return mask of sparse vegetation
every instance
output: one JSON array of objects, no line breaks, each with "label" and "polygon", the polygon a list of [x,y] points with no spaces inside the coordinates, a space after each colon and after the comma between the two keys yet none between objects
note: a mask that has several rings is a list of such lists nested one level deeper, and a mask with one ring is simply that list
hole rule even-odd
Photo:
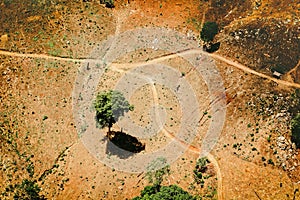
[{"label": "sparse vegetation", "polygon": [[172,199],[181,200],[196,200],[196,197],[192,196],[188,192],[183,190],[183,189],[176,185],[164,186],[161,185],[164,179],[164,176],[169,174],[170,173],[170,169],[168,165],[162,168],[157,170],[153,170],[162,165],[166,165],[166,159],[162,158],[159,158],[151,164],[148,168],[147,177],[151,185],[145,187],[141,192],[140,196],[134,198],[131,200],[157,200],[168,200]]},{"label": "sparse vegetation", "polygon": [[[86,0],[78,1],[38,0],[24,1],[3,0],[1,4],[1,32],[0,37],[1,61],[0,72],[1,76],[0,91],[0,178],[0,199],[54,199],[67,197],[71,199],[125,199],[132,198],[131,194],[143,190],[138,199],[194,199],[190,194],[202,196],[196,199],[246,198],[251,194],[258,199],[265,197],[273,199],[296,199],[299,194],[297,188],[293,190],[289,187],[299,180],[300,166],[298,152],[300,148],[299,95],[290,95],[293,88],[288,86],[299,82],[299,38],[297,1],[233,1],[229,3],[222,0],[202,0],[193,5],[183,2],[167,1],[161,2],[138,1],[134,2],[106,0],[96,1]],[[91,128],[89,122],[78,123],[72,116],[73,95],[71,91],[77,85],[75,78],[85,59],[97,59],[97,63],[90,63],[89,72],[95,67],[99,71],[103,66],[96,56],[89,56],[99,43],[132,29],[142,27],[168,27],[186,34],[189,41],[196,42],[202,33],[203,49],[208,52],[212,52],[220,48],[217,56],[238,62],[270,77],[273,71],[284,73],[279,82],[270,80],[265,76],[253,75],[251,71],[238,69],[217,59],[215,63],[226,87],[226,97],[213,92],[209,95],[202,79],[197,79],[196,73],[184,59],[172,57],[162,63],[172,65],[193,88],[201,106],[200,113],[204,115],[197,128],[197,136],[190,148],[198,148],[215,112],[214,104],[223,98],[227,103],[227,113],[221,139],[214,148],[212,154],[220,166],[204,161],[196,168],[194,154],[188,151],[182,158],[162,169],[140,174],[120,173],[117,167],[99,163],[78,142],[77,133],[87,132]],[[111,88],[122,75],[129,72],[136,63],[147,61],[166,55],[171,49],[164,51],[149,48],[137,57],[134,52],[126,52],[111,66],[107,65],[104,70],[104,76],[95,89]],[[107,137],[121,148],[135,153],[136,148],[131,149],[126,147],[126,140],[143,148],[142,141],[150,144],[142,155],[162,147],[171,139],[161,132],[156,136],[139,142],[121,131],[122,135],[115,131]],[[167,94],[158,91],[159,104],[166,108],[166,129],[177,138],[176,129],[182,126],[179,99],[171,100]],[[146,115],[153,101],[152,94],[146,89],[141,92],[142,98],[135,98],[136,92],[131,100],[138,111],[131,116],[139,125],[143,126],[151,123],[150,115]],[[209,31],[205,24],[201,32],[203,19],[218,24],[218,32]],[[106,138],[98,140],[88,137],[95,145],[109,143]],[[228,177],[242,166],[247,170],[239,170],[239,177]],[[117,156],[111,151],[106,151],[107,158],[113,160]],[[111,47],[122,45],[130,45],[133,41],[122,43],[115,42]],[[62,148],[76,143],[69,153]],[[97,77],[93,73],[85,81],[93,81]],[[142,188],[147,177],[151,186]],[[197,60],[202,64],[203,54],[197,56]],[[134,63],[123,68],[118,65],[127,63]],[[214,95],[216,101],[207,98]],[[193,31],[197,32],[199,37],[195,37]],[[78,100],[85,100],[80,94]],[[99,48],[103,53],[107,48]],[[161,85],[154,85],[158,90]],[[246,180],[251,180],[251,187]],[[140,134],[129,132],[135,136]],[[120,7],[113,11],[114,6]]]},{"label": "sparse vegetation", "polygon": [[[170,169],[169,165],[166,165],[166,159],[164,158],[158,158],[158,159],[152,162],[148,167],[148,171],[146,175],[147,178],[150,184],[151,184],[155,187],[159,188],[164,179],[165,174],[166,175],[169,175],[170,171]],[[161,166],[165,166],[161,168],[160,168]]]}]

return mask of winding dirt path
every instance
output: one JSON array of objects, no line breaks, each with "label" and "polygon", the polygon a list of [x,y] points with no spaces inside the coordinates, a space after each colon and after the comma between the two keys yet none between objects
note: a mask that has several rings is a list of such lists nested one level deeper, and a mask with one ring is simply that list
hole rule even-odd
[{"label": "winding dirt path", "polygon": [[[212,154],[208,153],[206,157],[207,157],[210,162],[214,165],[217,173],[218,183],[218,194],[217,192],[218,198],[219,200],[223,200],[223,187],[222,176],[221,171],[219,165],[217,161]],[[178,138],[164,127],[163,126],[162,131],[167,137],[168,137],[173,140],[174,140],[184,146],[189,150],[199,155],[200,155],[201,151],[201,148],[199,148],[193,145],[188,144],[184,141]],[[159,105],[158,100],[159,99],[158,96],[157,91],[154,84],[151,84],[151,89],[153,94],[153,98],[156,105]],[[158,110],[155,110],[155,114],[156,120],[159,120],[160,119]],[[157,106],[156,109],[158,108]]]},{"label": "winding dirt path", "polygon": [[[284,85],[290,87],[300,88],[300,84],[294,83],[287,81],[279,79],[274,78],[272,77],[256,71],[242,64],[225,57],[217,54],[216,53],[212,54],[207,53],[202,50],[198,49],[188,49],[182,51],[178,53],[174,53],[166,55],[147,61],[143,62],[133,63],[120,64],[114,63],[113,65],[119,68],[119,67],[130,68],[138,66],[156,63],[162,61],[173,58],[186,55],[195,54],[205,54],[212,57],[213,58],[224,62],[228,64],[241,70],[269,80],[278,83],[276,84]],[[92,62],[96,63],[101,61],[100,60],[81,58],[73,59],[75,58],[59,57],[42,54],[25,54],[19,53],[0,50],[0,55],[10,56],[13,57],[36,58],[50,59],[62,61],[80,62],[83,63],[88,62]]]},{"label": "winding dirt path", "polygon": [[242,64],[225,57],[217,54],[216,53],[212,54],[205,52],[202,51],[204,50],[196,49],[189,49],[179,52],[161,56],[162,57],[155,58],[151,60],[143,62],[134,63],[122,64],[118,64],[114,63],[113,65],[118,68],[128,68],[126,69],[143,65],[152,64],[166,60],[177,57],[182,56],[193,54],[204,54],[213,58],[224,62],[228,64],[245,72],[247,72],[263,78],[274,82],[278,84],[283,85],[290,87],[300,88],[300,84],[295,83],[275,78],[262,73],[256,71]]},{"label": "winding dirt path", "polygon": [[264,74],[256,71],[239,63],[229,59],[217,54],[211,54],[212,57],[216,59],[220,60],[227,63],[228,64],[244,71],[258,76],[269,80],[278,83],[276,84],[284,85],[290,87],[300,88],[300,84],[294,83],[287,81],[279,79],[274,78]]},{"label": "winding dirt path", "polygon": [[38,58],[47,59],[63,61],[78,62],[82,62],[85,60],[81,58],[75,59],[74,58],[62,57],[52,56],[44,54],[27,54],[12,52],[1,50],[0,51],[0,55],[8,56],[12,57],[16,57],[31,58]]},{"label": "winding dirt path", "polygon": [[[300,84],[290,82],[274,78],[264,74],[256,71],[248,67],[230,59],[217,54],[216,53],[212,54],[206,53],[199,49],[188,49],[180,52],[164,55],[161,56],[148,61],[136,63],[129,63],[121,64],[113,63],[112,66],[113,69],[119,71],[125,71],[131,68],[143,65],[153,64],[156,63],[173,58],[186,55],[195,54],[204,54],[210,56],[215,59],[219,60],[245,72],[250,73],[263,78],[274,82],[278,84],[290,87],[300,88]],[[97,60],[83,58],[73,59],[75,58],[59,57],[42,54],[25,54],[19,53],[0,50],[0,55],[15,57],[32,58],[53,59],[51,60],[67,61],[84,63],[88,62],[92,62],[96,63],[101,61]],[[218,183],[218,199],[223,200],[224,198],[224,194],[222,180],[222,176],[220,168],[218,162],[212,154],[208,154],[207,157],[209,160],[215,167],[217,173]],[[163,130],[164,134],[170,138],[175,140],[181,144],[185,146],[191,151],[200,155],[201,149],[192,145],[187,144],[179,139],[170,132],[164,128]],[[153,84],[152,92],[156,103],[158,103],[157,91]]]}]

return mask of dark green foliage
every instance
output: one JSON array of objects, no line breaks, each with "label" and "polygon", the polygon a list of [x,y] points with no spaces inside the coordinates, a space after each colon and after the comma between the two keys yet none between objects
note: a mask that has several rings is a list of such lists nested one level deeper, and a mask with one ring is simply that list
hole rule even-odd
[{"label": "dark green foliage", "polygon": [[35,181],[27,180],[29,179],[24,179],[22,183],[19,185],[15,185],[16,191],[13,198],[16,200],[22,199],[25,200],[43,200],[47,199],[43,196],[41,196],[39,195],[40,189],[39,187]]},{"label": "dark green foliage", "polygon": [[296,115],[294,119],[293,117],[292,124],[292,142],[294,142],[295,143],[297,148],[300,148],[300,113]]},{"label": "dark green foliage", "polygon": [[155,186],[146,186],[142,192],[140,197],[136,197],[132,199],[135,200],[196,200],[196,197],[193,196],[188,193],[181,188],[176,185],[172,185],[168,186],[161,186],[158,191],[156,187],[155,189]]},{"label": "dark green foliage", "polygon": [[203,172],[205,172],[207,168],[207,164],[209,163],[208,159],[205,157],[200,158],[198,159],[196,164],[194,172],[196,170],[199,172],[205,173]]},{"label": "dark green foliage", "polygon": [[9,6],[13,1],[14,0],[4,0],[4,4],[5,6]]},{"label": "dark green foliage", "polygon": [[272,66],[271,69],[272,72],[276,71],[282,74],[284,74],[290,70],[284,66],[280,65],[274,65],[276,66]]},{"label": "dark green foliage", "polygon": [[297,97],[300,97],[300,89],[298,87],[295,91],[294,95]]},{"label": "dark green foliage", "polygon": [[33,177],[34,173],[34,165],[32,162],[28,164],[26,168],[27,172],[28,172],[30,177]]},{"label": "dark green foliage", "polygon": [[200,36],[203,41],[208,42],[212,41],[217,33],[218,33],[218,24],[215,22],[205,22],[201,31]]},{"label": "dark green foliage", "polygon": [[94,103],[94,106],[96,110],[96,120],[98,124],[101,128],[108,127],[110,132],[110,129],[115,122],[122,116],[127,112],[133,110],[133,106],[129,104],[129,103],[125,98],[122,93],[118,91],[114,91],[110,90],[111,91],[106,91],[98,93],[96,97],[96,99]]},{"label": "dark green foliage", "polygon": [[196,183],[202,185],[200,186],[204,186],[204,178],[202,173],[204,173],[207,169],[207,165],[209,162],[207,158],[205,157],[201,157],[203,158],[198,159],[194,170],[193,169],[194,175],[194,179]]},{"label": "dark green foliage", "polygon": [[114,8],[115,7],[114,4],[114,0],[100,0],[100,4],[106,4],[104,5],[108,8]]},{"label": "dark green foliage", "polygon": [[268,162],[268,164],[274,165],[274,163],[272,159],[269,159]]},{"label": "dark green foliage", "polygon": [[159,193],[160,187],[161,186],[150,185],[152,186],[147,186],[144,188],[145,189],[141,191],[141,197],[152,195],[157,193],[158,191]]}]

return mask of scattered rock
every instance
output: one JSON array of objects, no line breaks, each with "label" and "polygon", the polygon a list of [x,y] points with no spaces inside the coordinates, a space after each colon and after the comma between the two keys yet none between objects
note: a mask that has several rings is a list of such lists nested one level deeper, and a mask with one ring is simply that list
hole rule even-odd
[{"label": "scattered rock", "polygon": [[196,35],[194,34],[192,30],[188,30],[187,34],[187,38],[188,40],[192,40],[196,41],[197,39]]},{"label": "scattered rock", "polygon": [[277,141],[283,143],[285,141],[285,137],[283,136],[279,136],[277,139]]}]

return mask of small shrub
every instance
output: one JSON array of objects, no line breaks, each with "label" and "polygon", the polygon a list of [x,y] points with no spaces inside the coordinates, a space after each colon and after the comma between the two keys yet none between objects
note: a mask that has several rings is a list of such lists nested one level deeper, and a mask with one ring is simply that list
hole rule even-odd
[{"label": "small shrub", "polygon": [[297,148],[300,148],[300,113],[298,113],[293,119],[291,123],[292,125],[292,142],[294,142]]},{"label": "small shrub", "polygon": [[207,168],[207,164],[209,163],[208,159],[205,157],[201,157],[203,158],[198,159],[196,165],[195,169],[196,168],[199,172],[205,172]]},{"label": "small shrub", "polygon": [[268,164],[274,165],[274,163],[272,159],[269,159],[268,162]]},{"label": "small shrub", "polygon": [[114,0],[100,0],[100,4],[106,4],[104,5],[108,8],[114,8],[115,7],[114,4]]},{"label": "small shrub", "polygon": [[196,183],[201,185],[201,187],[204,186],[204,177],[202,173],[204,173],[207,169],[207,165],[209,162],[207,158],[205,157],[198,159],[194,170],[193,169],[194,179]]},{"label": "small shrub", "polygon": [[267,141],[270,142],[271,141],[271,137],[270,134],[267,138]]}]

